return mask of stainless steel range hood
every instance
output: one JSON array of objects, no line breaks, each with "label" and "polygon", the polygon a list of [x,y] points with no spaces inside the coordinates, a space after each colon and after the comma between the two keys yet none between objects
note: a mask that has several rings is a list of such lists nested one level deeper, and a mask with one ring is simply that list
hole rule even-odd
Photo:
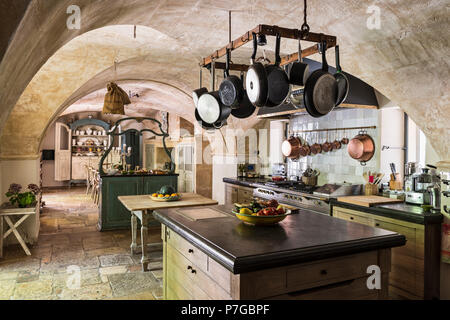
[{"label": "stainless steel range hood", "polygon": [[[349,93],[347,99],[338,107],[334,109],[335,111],[345,109],[353,108],[357,109],[362,108],[378,109],[379,105],[374,88],[358,78],[350,74],[344,72],[347,76],[349,80]],[[275,118],[280,119],[289,118],[290,115],[295,114],[307,114],[305,107],[296,107],[291,104],[283,104],[279,106],[270,108],[259,108],[258,117],[263,118]],[[311,72],[321,68],[321,63],[306,58],[302,60],[310,66]],[[334,67],[329,67],[329,72],[333,74],[337,71]]]}]

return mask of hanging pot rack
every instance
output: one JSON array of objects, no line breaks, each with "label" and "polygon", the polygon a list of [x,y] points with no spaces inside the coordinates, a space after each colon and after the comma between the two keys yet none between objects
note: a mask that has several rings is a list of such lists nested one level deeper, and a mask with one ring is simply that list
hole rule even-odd
[{"label": "hanging pot rack", "polygon": [[309,130],[298,130],[292,131],[291,129],[291,132],[298,133],[303,133],[322,132],[328,132],[347,131],[358,130],[373,129],[377,129],[377,126],[364,126],[360,127],[356,127],[338,128],[321,129]]},{"label": "hanging pot rack", "polygon": [[[315,42],[316,44],[303,50],[302,53],[302,58],[315,54],[319,52],[318,43],[326,41],[328,48],[336,47],[337,39],[335,36],[328,35],[321,33],[315,33],[311,32],[307,29],[301,29],[303,30],[285,28],[274,25],[267,25],[261,24],[253,29],[248,31],[240,37],[233,41],[231,41],[225,46],[206,57],[201,60],[200,67],[211,69],[211,63],[214,62],[214,67],[217,69],[225,69],[226,63],[214,61],[225,56],[228,50],[233,51],[253,40],[253,33],[257,36],[261,35],[272,36],[279,34],[282,38],[298,40],[299,38],[304,41]],[[298,60],[298,52],[282,57],[280,66],[282,66]],[[249,65],[244,64],[230,64],[230,70],[245,72],[249,69]]]}]

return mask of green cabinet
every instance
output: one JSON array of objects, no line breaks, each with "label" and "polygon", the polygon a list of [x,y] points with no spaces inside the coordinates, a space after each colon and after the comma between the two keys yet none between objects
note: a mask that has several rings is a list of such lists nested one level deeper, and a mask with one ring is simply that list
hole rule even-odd
[{"label": "green cabinet", "polygon": [[162,176],[104,176],[101,180],[101,198],[99,207],[100,213],[98,226],[100,231],[122,229],[126,229],[130,228],[130,224],[131,214],[122,204],[118,199],[119,196],[136,195],[150,195],[158,191],[163,185],[172,185],[177,191],[178,179],[178,175],[166,175]]}]

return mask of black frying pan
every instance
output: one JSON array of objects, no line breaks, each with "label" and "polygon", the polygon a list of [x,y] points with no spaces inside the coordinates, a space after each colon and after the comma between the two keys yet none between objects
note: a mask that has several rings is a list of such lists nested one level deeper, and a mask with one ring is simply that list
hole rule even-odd
[{"label": "black frying pan", "polygon": [[[239,107],[239,108],[236,109],[232,109],[231,114],[235,117],[240,119],[244,119],[249,117],[255,112],[256,108],[250,101],[247,95],[247,93],[245,89],[244,91],[244,95]],[[242,74],[241,79],[243,82],[243,76]]]},{"label": "black frying pan", "polygon": [[290,90],[290,86],[288,77],[286,73],[280,66],[281,61],[280,52],[280,48],[281,38],[280,34],[277,34],[276,39],[275,60],[275,64],[266,66],[267,79],[268,85],[268,92],[267,101],[265,105],[267,107],[274,107],[279,105],[285,101],[288,95]]},{"label": "black frying pan", "polygon": [[349,81],[347,77],[342,71],[340,64],[340,60],[339,47],[338,44],[335,48],[336,60],[336,68],[337,72],[334,75],[335,78],[337,82],[338,88],[338,93],[337,97],[336,106],[337,106],[343,103],[346,99],[348,95],[349,91]]},{"label": "black frying pan", "polygon": [[242,100],[244,95],[244,91],[243,84],[240,78],[234,75],[229,75],[230,55],[230,51],[231,50],[227,49],[226,59],[225,78],[220,85],[219,89],[219,93],[221,101],[224,105],[233,108],[238,108]]},{"label": "black frying pan", "polygon": [[248,97],[250,101],[254,106],[261,107],[265,105],[267,100],[268,88],[268,84],[266,70],[263,64],[255,61],[257,52],[257,38],[256,33],[253,33],[253,53],[251,59],[251,65],[247,71],[246,80],[246,89]]},{"label": "black frying pan", "polygon": [[308,77],[309,77],[310,72],[309,71],[309,65],[303,62],[302,55],[301,42],[299,37],[298,49],[298,53],[299,57],[297,62],[294,62],[288,66],[287,72],[289,79],[290,84],[300,86],[304,86]]},{"label": "black frying pan", "polygon": [[328,64],[326,58],[326,42],[324,42],[319,46],[322,57],[322,68],[315,71],[311,74],[306,83],[305,86],[304,100],[307,112],[314,117],[320,117],[326,115],[334,109],[336,103],[338,91],[337,82],[334,76],[328,72]]},{"label": "black frying pan", "polygon": [[203,121],[199,114],[197,108],[195,111],[195,117],[197,121],[202,128],[206,130],[211,130],[215,129],[214,125],[212,124],[206,123],[208,122]]}]

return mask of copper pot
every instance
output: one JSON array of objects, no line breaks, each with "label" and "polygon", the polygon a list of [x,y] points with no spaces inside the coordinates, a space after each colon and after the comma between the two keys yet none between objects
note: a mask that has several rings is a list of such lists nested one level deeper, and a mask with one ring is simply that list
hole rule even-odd
[{"label": "copper pot", "polygon": [[300,148],[299,152],[301,157],[305,157],[310,155],[311,154],[311,150],[309,145],[307,143],[303,145]]},{"label": "copper pot", "polygon": [[354,138],[349,142],[348,147],[348,152],[351,157],[356,160],[360,161],[362,165],[366,165],[366,162],[370,161],[373,157],[375,153],[375,145],[374,141],[367,133],[362,131]]},{"label": "copper pot", "polygon": [[322,151],[326,153],[332,151],[333,147],[331,143],[327,141],[324,143],[323,143],[321,147],[322,147]]},{"label": "copper pot", "polygon": [[292,136],[287,140],[285,140],[282,144],[282,152],[284,156],[289,158],[291,159],[295,159],[299,158],[300,154],[300,148],[302,145],[300,139],[297,137]]},{"label": "copper pot", "polygon": [[316,143],[315,143],[310,147],[311,151],[312,156],[313,155],[316,155],[322,152],[322,146],[318,143],[317,139],[317,135],[316,138]]}]

